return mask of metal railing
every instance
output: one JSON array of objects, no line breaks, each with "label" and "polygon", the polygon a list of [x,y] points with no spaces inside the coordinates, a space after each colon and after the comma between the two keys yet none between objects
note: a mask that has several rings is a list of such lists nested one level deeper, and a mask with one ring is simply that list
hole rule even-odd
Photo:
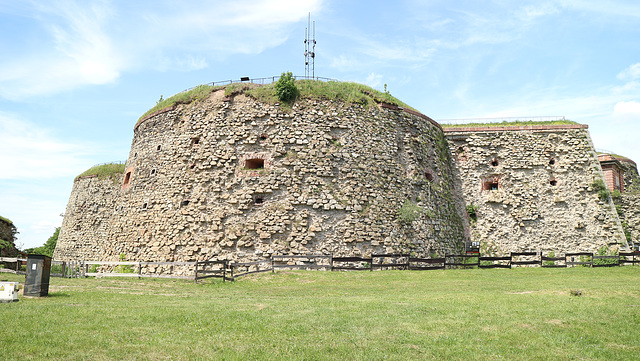
[{"label": "metal railing", "polygon": [[561,121],[568,120],[563,116],[523,116],[519,117],[510,117],[488,118],[477,118],[443,119],[436,119],[437,122],[441,124],[458,124],[481,123],[495,123],[506,122],[523,121],[521,122],[530,121]]},{"label": "metal railing", "polygon": [[126,164],[126,160],[124,161],[120,161],[120,160],[118,161],[106,162],[93,165],[91,168],[100,166],[104,165],[115,164]]},{"label": "metal railing", "polygon": [[[274,83],[280,78],[279,74],[278,76],[255,78],[244,77],[238,80],[227,80],[217,81],[208,83],[201,85],[213,86],[221,86],[239,83],[246,83],[264,85]],[[308,80],[323,81],[327,82],[332,81],[337,81],[339,80],[325,77],[323,77],[293,76],[295,80]],[[186,92],[196,88],[200,85],[183,90],[180,94]]]}]

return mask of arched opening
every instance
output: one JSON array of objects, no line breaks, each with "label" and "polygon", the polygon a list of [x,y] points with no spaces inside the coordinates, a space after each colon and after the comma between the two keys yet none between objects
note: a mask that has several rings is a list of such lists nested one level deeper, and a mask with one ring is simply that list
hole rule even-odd
[{"label": "arched opening", "polygon": [[131,178],[131,171],[130,171],[126,173],[125,176],[123,184],[123,186],[128,186],[130,182]]}]

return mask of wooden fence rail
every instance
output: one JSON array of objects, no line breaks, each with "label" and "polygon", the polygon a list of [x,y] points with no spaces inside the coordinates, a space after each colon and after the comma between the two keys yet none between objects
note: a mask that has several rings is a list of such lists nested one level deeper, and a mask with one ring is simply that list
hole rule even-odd
[{"label": "wooden fence rail", "polygon": [[332,257],[331,262],[331,270],[350,270],[359,271],[368,270],[370,271],[374,269],[371,266],[372,262],[372,258],[356,257]]},{"label": "wooden fence rail", "polygon": [[[372,260],[371,265],[372,270],[375,269],[393,269],[408,270],[409,264],[410,254],[372,254],[371,256]],[[385,259],[391,260],[391,262],[384,263]]]},{"label": "wooden fence rail", "polygon": [[[201,280],[211,278],[220,278],[224,281],[256,273],[273,272],[278,269],[322,269],[334,271],[367,271],[391,269],[410,270],[439,270],[455,268],[512,268],[520,266],[534,266],[558,268],[575,267],[615,267],[629,264],[633,265],[640,264],[640,251],[621,252],[617,255],[597,255],[587,252],[566,253],[562,256],[555,256],[555,252],[548,252],[546,256],[541,252],[514,252],[507,256],[496,257],[492,256],[484,256],[478,253],[470,254],[451,254],[438,258],[426,258],[412,257],[408,254],[373,254],[369,257],[334,257],[330,255],[274,255],[269,259],[252,262],[207,261],[187,262],[138,262],[130,261],[116,262],[75,260],[77,261],[52,261],[52,269],[51,276],[74,278],[94,276],[99,277],[136,277],[173,278]],[[0,257],[0,272],[19,274],[26,273],[20,268],[26,264],[27,259],[12,257]],[[145,267],[168,267],[169,274],[144,272]],[[174,267],[180,267],[183,274],[173,275]],[[99,273],[97,267],[89,269],[89,265],[103,267]]]},{"label": "wooden fence rail", "polygon": [[274,269],[330,269],[332,256],[330,255],[272,255],[272,268]]},{"label": "wooden fence rail", "polygon": [[210,278],[222,278],[223,282],[227,280],[226,274],[228,266],[228,262],[225,260],[221,261],[204,261],[196,262],[195,267],[195,273],[194,280],[196,283],[200,280]]}]

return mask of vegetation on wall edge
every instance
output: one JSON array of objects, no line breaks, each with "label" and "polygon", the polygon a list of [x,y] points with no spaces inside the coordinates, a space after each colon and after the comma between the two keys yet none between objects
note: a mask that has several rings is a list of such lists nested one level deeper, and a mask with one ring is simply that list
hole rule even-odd
[{"label": "vegetation on wall edge", "polygon": [[439,123],[444,128],[472,127],[504,127],[521,126],[544,125],[576,125],[580,124],[574,121],[567,120],[541,121],[524,120],[522,121],[513,121],[493,122],[481,123],[475,122],[463,124],[447,124]]},{"label": "vegetation on wall edge", "polygon": [[76,180],[82,177],[89,176],[96,176],[101,179],[105,179],[105,178],[124,173],[125,168],[125,164],[115,163],[108,163],[96,166],[95,166],[82,173],[75,178]]}]

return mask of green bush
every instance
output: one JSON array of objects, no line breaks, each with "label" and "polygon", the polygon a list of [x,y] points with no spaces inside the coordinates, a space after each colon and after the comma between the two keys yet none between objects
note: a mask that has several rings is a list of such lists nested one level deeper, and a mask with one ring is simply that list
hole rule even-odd
[{"label": "green bush", "polygon": [[407,225],[413,223],[418,217],[423,210],[423,208],[414,203],[409,200],[406,200],[403,205],[398,211],[398,218],[401,223]]},{"label": "green bush", "polygon": [[478,218],[477,215],[477,211],[479,208],[478,206],[471,204],[470,204],[466,206],[466,210],[472,222],[474,223],[476,222]]},{"label": "green bush", "polygon": [[[135,272],[131,265],[119,265],[114,268],[114,272],[117,273],[133,273]],[[125,262],[126,260],[126,254],[122,253],[121,253],[119,257],[119,261],[121,262]]]},{"label": "green bush", "polygon": [[[549,266],[553,266],[555,263],[555,261],[545,261],[544,260],[543,265]],[[550,251],[547,255],[546,257],[552,257],[550,258],[556,257],[555,253],[554,251]]]},{"label": "green bush", "polygon": [[45,255],[53,258],[54,249],[55,250],[60,230],[60,227],[57,227],[54,232],[52,236],[48,239],[44,245],[39,247],[27,249],[24,251],[29,254],[34,254]]},{"label": "green bush", "polygon": [[604,201],[608,201],[610,198],[611,194],[609,190],[602,179],[595,179],[591,185],[594,191],[598,193],[600,199]]},{"label": "green bush", "polygon": [[53,274],[62,274],[63,272],[63,266],[60,264],[52,264],[50,269],[50,273]]},{"label": "green bush", "polygon": [[295,84],[295,79],[291,72],[281,73],[280,79],[276,82],[274,86],[278,99],[283,102],[292,102],[298,97],[300,93],[298,89]]},{"label": "green bush", "polygon": [[[617,251],[613,251],[609,249],[606,245],[603,245],[602,247],[598,249],[597,254],[599,256],[615,256],[617,255]],[[614,259],[594,259],[593,261],[593,265],[612,265],[617,263],[618,262]]]}]

